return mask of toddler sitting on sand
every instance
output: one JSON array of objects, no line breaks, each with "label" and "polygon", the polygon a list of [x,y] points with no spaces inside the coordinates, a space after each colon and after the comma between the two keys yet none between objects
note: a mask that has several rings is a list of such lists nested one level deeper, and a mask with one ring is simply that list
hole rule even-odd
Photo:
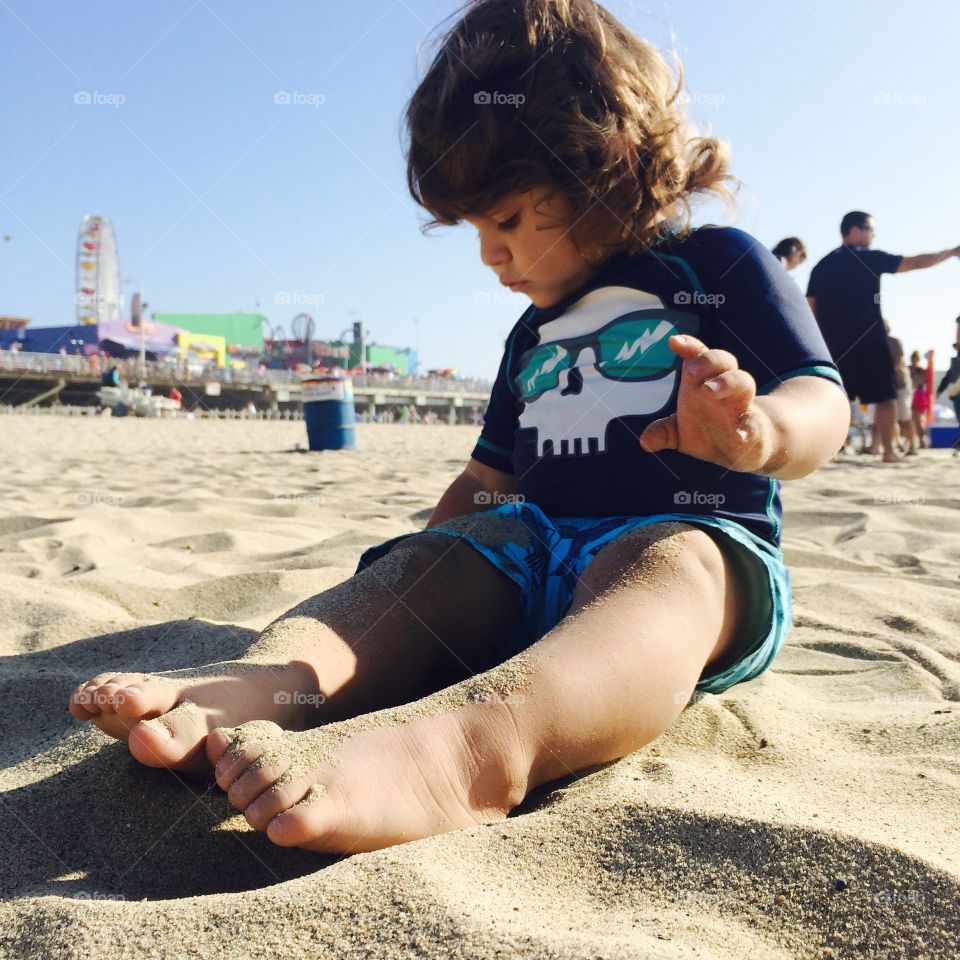
[{"label": "toddler sitting on sand", "polygon": [[153,676],[107,672],[78,687],[69,701],[73,715],[128,743],[133,756],[148,766],[212,770],[233,806],[276,844],[339,852],[368,850],[502,818],[538,784],[631,753],[667,730],[696,690],[716,693],[765,671],[790,627],[790,585],[780,549],[779,481],[808,475],[833,455],[846,434],[849,412],[838,374],[799,289],[765,248],[736,228],[690,226],[689,200],[701,192],[726,195],[727,158],[721,141],[691,135],[675,77],[659,53],[591,0],[478,0],[453,25],[407,108],[409,187],[436,224],[472,223],[478,233],[481,260],[506,284],[532,301],[508,337],[480,436],[468,464],[443,495],[425,529],[367,549],[351,579],[300,604],[269,626],[240,660]]}]

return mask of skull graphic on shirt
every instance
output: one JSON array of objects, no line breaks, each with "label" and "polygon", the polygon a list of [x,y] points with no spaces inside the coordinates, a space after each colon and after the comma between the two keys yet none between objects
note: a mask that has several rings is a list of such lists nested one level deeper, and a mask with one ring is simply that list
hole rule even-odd
[{"label": "skull graphic on shirt", "polygon": [[610,286],[591,291],[553,320],[539,326],[539,342],[522,355],[514,384],[523,404],[519,429],[537,429],[537,456],[546,456],[549,441],[554,455],[577,456],[606,453],[608,426],[614,419],[627,416],[652,416],[664,410],[673,396],[681,364],[667,343],[671,334],[699,332],[697,316],[666,308],[657,295],[627,287]]}]

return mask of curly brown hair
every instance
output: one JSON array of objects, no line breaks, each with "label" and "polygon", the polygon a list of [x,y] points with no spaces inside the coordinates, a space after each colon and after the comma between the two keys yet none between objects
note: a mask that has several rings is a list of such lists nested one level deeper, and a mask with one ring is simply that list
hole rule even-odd
[{"label": "curly brown hair", "polygon": [[636,253],[660,239],[667,224],[673,234],[689,233],[692,196],[709,191],[731,202],[728,147],[722,140],[694,135],[685,112],[682,65],[675,58],[676,76],[656,48],[634,34],[594,0],[473,0],[454,14],[458,17],[406,107],[408,187],[413,198],[433,217],[424,230],[487,213],[505,194],[544,186],[565,196],[571,212],[571,237],[579,249],[594,247],[609,253]]}]

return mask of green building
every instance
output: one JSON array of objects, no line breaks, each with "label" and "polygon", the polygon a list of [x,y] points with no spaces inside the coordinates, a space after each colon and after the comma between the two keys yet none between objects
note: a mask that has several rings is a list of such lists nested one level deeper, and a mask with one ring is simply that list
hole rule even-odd
[{"label": "green building", "polygon": [[261,313],[152,313],[152,320],[184,329],[192,333],[221,336],[226,340],[228,353],[237,354],[262,354],[264,343],[263,326],[265,318]]},{"label": "green building", "polygon": [[[391,366],[401,375],[416,374],[418,366],[418,355],[416,350],[411,348],[396,348],[384,345],[367,342],[365,346],[367,366],[372,368]],[[348,366],[351,368],[359,366],[360,360],[357,346],[354,342],[336,340],[331,342],[331,346],[349,346],[349,359]]]}]

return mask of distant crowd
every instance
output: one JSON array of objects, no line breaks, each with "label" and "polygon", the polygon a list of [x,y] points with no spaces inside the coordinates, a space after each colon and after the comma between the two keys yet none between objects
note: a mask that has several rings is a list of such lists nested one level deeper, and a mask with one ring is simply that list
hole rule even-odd
[{"label": "distant crowd", "polygon": [[[806,297],[840,374],[853,408],[854,420],[863,419],[860,408],[870,408],[872,440],[868,451],[881,455],[884,462],[895,462],[927,445],[926,423],[931,401],[927,371],[921,364],[921,352],[914,350],[907,365],[902,342],[891,334],[881,308],[880,282],[882,274],[897,274],[931,267],[960,255],[960,246],[933,253],[906,256],[891,254],[872,248],[875,232],[872,215],[862,211],[850,211],[840,222],[841,245],[826,255],[812,268]],[[960,421],[960,317],[955,334],[957,356],[936,390],[936,396],[946,389]],[[787,237],[771,250],[786,270],[793,270],[807,259],[807,249],[799,237]],[[954,451],[960,454],[960,437]]]}]

